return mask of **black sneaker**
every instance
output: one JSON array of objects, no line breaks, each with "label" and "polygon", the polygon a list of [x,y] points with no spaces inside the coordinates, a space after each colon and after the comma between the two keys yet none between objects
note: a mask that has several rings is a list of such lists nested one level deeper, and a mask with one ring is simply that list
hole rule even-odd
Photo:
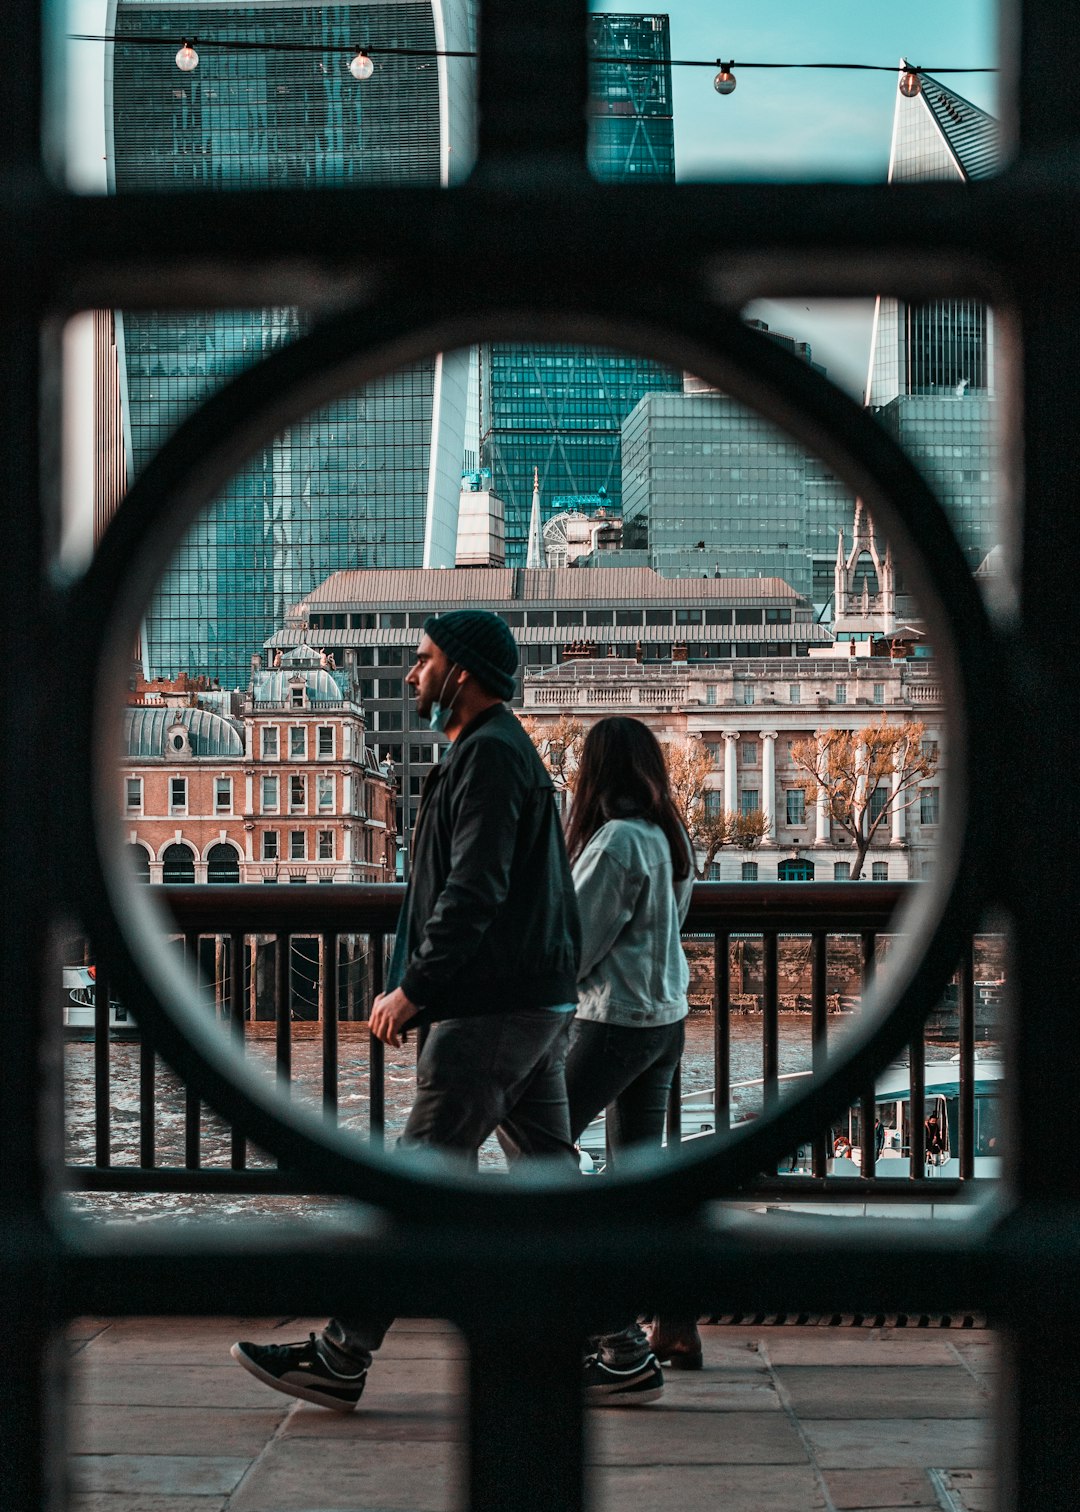
[{"label": "black sneaker", "polygon": [[617,1366],[605,1363],[598,1354],[587,1357],[583,1365],[583,1380],[586,1402],[591,1405],[608,1406],[627,1406],[645,1404],[658,1400],[663,1393],[664,1379],[662,1370],[655,1356],[651,1353],[631,1366]]},{"label": "black sneaker", "polygon": [[353,1411],[363,1393],[367,1368],[352,1372],[331,1366],[320,1351],[316,1335],[311,1333],[307,1342],[278,1345],[262,1345],[244,1341],[235,1343],[230,1350],[232,1357],[251,1374],[268,1386],[291,1396],[340,1412]]}]

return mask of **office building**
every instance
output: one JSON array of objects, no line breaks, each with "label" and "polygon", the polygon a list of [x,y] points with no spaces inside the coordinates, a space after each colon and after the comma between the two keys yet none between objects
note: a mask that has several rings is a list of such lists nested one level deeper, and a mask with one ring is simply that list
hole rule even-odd
[{"label": "office building", "polygon": [[[973,570],[998,539],[995,508],[997,466],[996,395],[993,313],[975,299],[945,300],[919,305],[883,295],[876,302],[866,401],[931,484],[942,501]],[[975,181],[993,175],[999,162],[999,130],[995,119],[931,76],[922,73],[917,94],[897,90],[888,182]]]},{"label": "office building", "polygon": [[[475,45],[473,0],[324,5],[249,2],[223,11],[217,5],[116,0],[113,29],[118,39],[106,52],[110,191],[128,191],[450,182],[469,164],[475,94],[473,60],[412,56],[388,49],[468,50]],[[300,595],[339,567],[453,566],[465,425],[468,353],[455,353],[411,364],[297,422],[244,466],[186,537],[149,608],[144,635],[145,668],[153,674],[203,673],[230,687],[244,680],[249,659]],[[236,311],[125,311],[115,319],[128,472],[133,478],[184,416],[225,382],[308,327],[310,312],[279,308]],[[185,35],[201,41],[199,67],[185,74],[174,65],[175,43]],[[347,69],[358,42],[373,49],[375,74],[359,83]],[[223,34],[251,44],[235,50],[212,45]]]},{"label": "office building", "polygon": [[780,580],[664,579],[648,569],[472,569],[449,571],[347,571],[334,574],[293,607],[284,626],[268,642],[267,657],[305,643],[332,653],[339,667],[358,667],[360,695],[368,715],[367,738],[381,758],[393,761],[401,797],[397,830],[406,840],[416,812],[424,776],[438,756],[441,741],[417,721],[412,690],[403,682],[428,616],[470,604],[502,615],[518,642],[522,657],[514,706],[519,706],[525,672],[587,657],[641,659],[642,665],[778,657],[802,658],[830,644],[829,632],[813,622],[810,604]]},{"label": "office building", "polygon": [[[545,520],[555,513],[603,505],[618,513],[621,498],[620,423],[646,391],[679,388],[680,378],[657,363],[635,356],[568,344],[502,343],[482,347],[480,405],[482,464],[491,470],[495,489],[505,501],[507,563],[525,566],[535,468],[538,472]],[[674,181],[674,148],[669,28],[667,15],[601,14],[589,17],[592,84],[590,162],[595,175],[608,181]],[[572,234],[572,228],[548,227],[541,234]]]}]

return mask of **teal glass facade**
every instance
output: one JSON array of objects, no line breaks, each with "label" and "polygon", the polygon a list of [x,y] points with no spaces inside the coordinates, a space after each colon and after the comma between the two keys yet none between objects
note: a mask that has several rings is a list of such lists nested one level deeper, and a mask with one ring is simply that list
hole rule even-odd
[{"label": "teal glass facade", "polygon": [[[118,37],[161,35],[168,45],[116,41],[112,58],[111,185],[113,192],[443,181],[448,124],[440,116],[440,79],[433,59],[379,53],[374,77],[360,85],[347,70],[355,45],[432,49],[449,43],[437,37],[437,1],[355,5],[253,5],[230,7],[117,1],[114,29]],[[246,684],[251,656],[283,622],[287,608],[338,568],[442,565],[435,536],[453,534],[463,442],[467,354],[412,364],[302,420],[253,458],[191,530],[148,609],[143,657],[151,674],[202,673],[230,686]],[[303,312],[280,308],[221,312],[125,312],[117,321],[129,477],[134,477],[183,418],[215,389],[305,328]],[[173,61],[179,37],[197,37],[201,65],[184,75]],[[296,50],[214,49],[214,36],[299,45]],[[471,22],[471,6],[457,4],[458,43]],[[439,389],[440,432],[432,432],[434,396]],[[463,121],[470,102],[458,98],[453,107]]]},{"label": "teal glass facade", "polygon": [[[622,421],[646,392],[679,389],[681,376],[645,359],[582,346],[523,344],[490,345],[481,351],[480,425],[482,465],[491,470],[494,490],[505,502],[506,563],[525,565],[535,469],[539,476],[543,517],[597,496],[617,512],[621,506],[620,432]],[[589,17],[592,82],[590,165],[596,176],[611,181],[674,180],[674,149],[668,16],[604,14]]]}]

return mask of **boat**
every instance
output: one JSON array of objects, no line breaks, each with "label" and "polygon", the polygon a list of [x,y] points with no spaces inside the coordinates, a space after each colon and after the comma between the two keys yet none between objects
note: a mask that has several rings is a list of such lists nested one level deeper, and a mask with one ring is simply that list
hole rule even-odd
[{"label": "boat", "polygon": [[[874,1093],[879,1145],[876,1174],[881,1177],[906,1177],[909,1172],[912,1124],[908,1065],[893,1065],[878,1079]],[[949,1060],[925,1063],[923,1122],[935,1115],[943,1136],[941,1150],[925,1160],[925,1175],[938,1178],[958,1177],[960,1068],[958,1055]],[[1000,1174],[1003,1119],[1000,1099],[1005,1068],[999,1058],[976,1057],[974,1064],[974,1177],[990,1179]],[[829,1176],[854,1177],[861,1175],[862,1107],[856,1103],[830,1130],[826,1172]],[[709,1137],[715,1132],[715,1093],[710,1089],[686,1095],[682,1100],[681,1137],[683,1143]],[[756,1117],[761,1105],[764,1079],[756,1078],[731,1084],[732,1126],[736,1128]],[[578,1144],[598,1172],[606,1162],[605,1114],[601,1114],[588,1127]],[[812,1146],[807,1141],[777,1167],[780,1175],[812,1175]],[[796,1091],[799,1083],[813,1074],[808,1070],[779,1075],[780,1095]]]},{"label": "boat", "polygon": [[[92,1040],[95,1035],[96,971],[93,965],[63,966],[62,971],[62,1021],[65,1038],[76,1040]],[[122,1003],[110,996],[109,1009],[109,1033],[111,1038],[138,1038],[138,1028]]]}]

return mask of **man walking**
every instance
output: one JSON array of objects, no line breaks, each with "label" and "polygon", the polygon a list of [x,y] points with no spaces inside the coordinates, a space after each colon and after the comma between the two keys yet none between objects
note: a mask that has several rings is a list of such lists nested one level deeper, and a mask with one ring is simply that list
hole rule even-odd
[{"label": "man walking", "polygon": [[[434,1024],[417,1065],[417,1094],[400,1143],[456,1152],[470,1161],[493,1130],[509,1157],[549,1157],[569,1173],[578,1169],[570,1134],[563,1065],[574,1008],[580,933],[574,891],[550,778],[518,720],[503,702],[513,694],[519,650],[503,621],[491,613],[465,609],[428,619],[407,683],[414,688],[418,715],[450,739],[450,751],[427,776],[414,832],[411,875],[398,927],[387,990],[374,1002],[370,1029],[385,1045],[398,1046],[408,1025]],[[305,1343],[271,1346],[242,1342],[232,1346],[233,1358],[274,1389],[342,1412],[359,1402],[372,1358],[391,1322],[391,1317],[335,1318]],[[656,1378],[650,1377],[651,1399],[659,1394]]]}]

